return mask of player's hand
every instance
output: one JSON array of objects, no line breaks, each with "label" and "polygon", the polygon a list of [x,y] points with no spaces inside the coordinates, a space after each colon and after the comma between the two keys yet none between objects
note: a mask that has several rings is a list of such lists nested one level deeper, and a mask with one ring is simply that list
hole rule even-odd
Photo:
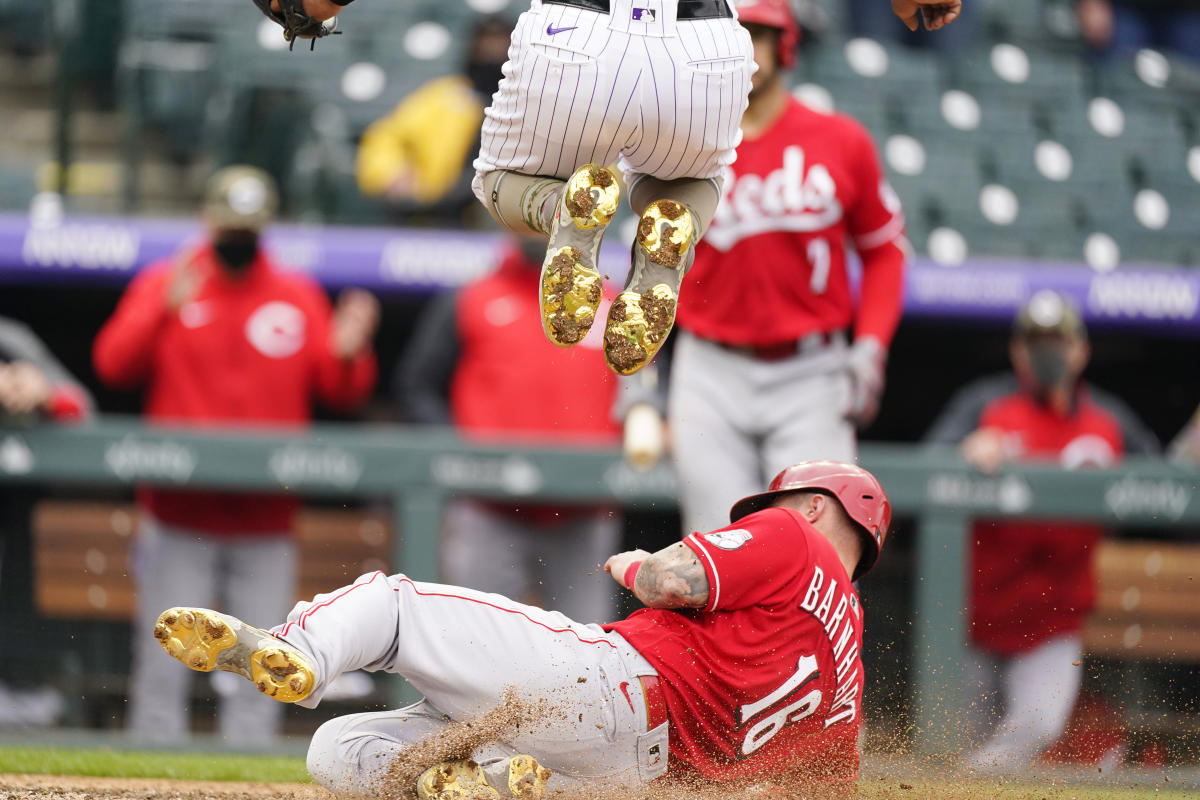
[{"label": "player's hand", "polygon": [[892,9],[910,31],[918,30],[918,19],[923,20],[926,30],[934,31],[944,27],[957,19],[961,11],[962,0],[892,0]]},{"label": "player's hand", "polygon": [[661,459],[665,450],[666,434],[666,424],[656,408],[647,403],[638,403],[631,408],[625,417],[623,435],[623,453],[626,460],[634,469],[645,471],[654,467]]},{"label": "player's hand", "polygon": [[380,305],[374,295],[362,289],[347,289],[339,295],[333,319],[332,336],[332,348],[336,356],[344,360],[352,359],[366,350],[369,346],[377,328],[380,316]]},{"label": "player's hand", "polygon": [[1097,50],[1104,50],[1111,42],[1114,34],[1115,20],[1112,6],[1108,0],[1079,0],[1076,5],[1076,14],[1080,33],[1089,46]]},{"label": "player's hand", "polygon": [[[331,0],[304,0],[304,10],[306,14],[319,21],[325,21],[337,15],[344,7],[331,2]],[[272,0],[271,6],[271,10],[279,14],[281,10],[277,0]]]},{"label": "player's hand", "polygon": [[628,589],[632,589],[624,583],[624,574],[634,562],[643,561],[651,556],[651,553],[642,549],[623,552],[612,556],[606,561],[604,568],[621,587]]},{"label": "player's hand", "polygon": [[851,399],[848,417],[860,428],[865,427],[871,423],[877,415],[884,387],[887,352],[879,341],[873,337],[865,336],[857,339],[851,347],[847,361],[851,385]]},{"label": "player's hand", "polygon": [[986,474],[995,474],[1008,460],[1008,451],[1005,433],[997,428],[980,428],[968,435],[960,444],[960,452],[964,460],[973,467]]},{"label": "player's hand", "polygon": [[52,397],[52,387],[42,371],[32,363],[23,360],[10,363],[0,363],[0,410],[12,415],[23,415],[45,408]]},{"label": "player's hand", "polygon": [[196,296],[203,282],[203,278],[196,262],[197,251],[190,251],[179,258],[168,279],[166,301],[169,310],[175,312]]}]

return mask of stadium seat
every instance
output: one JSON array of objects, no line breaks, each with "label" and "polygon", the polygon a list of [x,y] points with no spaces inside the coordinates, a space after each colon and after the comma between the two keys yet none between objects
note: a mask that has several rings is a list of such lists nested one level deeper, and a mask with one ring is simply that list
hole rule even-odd
[{"label": "stadium seat", "polygon": [[1039,50],[1029,50],[1008,42],[1001,42],[963,58],[953,74],[951,82],[957,87],[972,93],[985,105],[997,99],[1012,102],[1026,102],[1033,100],[1051,103],[1082,97],[1085,92],[1085,69],[1081,60],[1076,57]]},{"label": "stadium seat", "polygon": [[1162,106],[1169,109],[1194,108],[1200,89],[1200,67],[1183,59],[1166,55],[1157,51],[1147,49],[1141,51],[1134,57],[1103,62],[1096,67],[1096,84],[1099,92],[1121,103],[1133,103]]},{"label": "stadium seat", "polygon": [[871,39],[860,38],[847,40],[828,39],[818,46],[802,50],[806,63],[798,72],[801,77],[824,86],[834,93],[844,95],[853,93],[862,98],[895,98],[904,99],[919,93],[937,91],[940,84],[938,62],[933,54],[900,47],[888,47]]}]

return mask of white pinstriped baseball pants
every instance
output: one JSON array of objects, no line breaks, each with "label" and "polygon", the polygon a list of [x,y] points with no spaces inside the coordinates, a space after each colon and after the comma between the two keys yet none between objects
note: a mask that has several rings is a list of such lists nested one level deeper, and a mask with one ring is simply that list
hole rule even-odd
[{"label": "white pinstriped baseball pants", "polygon": [[675,0],[612,0],[609,14],[534,0],[530,9],[522,14],[514,30],[502,81],[485,114],[474,189],[482,201],[482,175],[498,169],[567,179],[583,163],[611,164],[617,158],[628,182],[643,174],[663,179],[716,177],[732,162],[741,139],[740,123],[755,66],[750,35],[733,17],[675,21]]}]

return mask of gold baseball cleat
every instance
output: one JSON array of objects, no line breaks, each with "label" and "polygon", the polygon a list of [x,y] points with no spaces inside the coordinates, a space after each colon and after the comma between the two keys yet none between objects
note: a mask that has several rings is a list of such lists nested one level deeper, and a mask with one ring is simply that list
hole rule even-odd
[{"label": "gold baseball cleat", "polygon": [[513,797],[520,798],[542,798],[545,794],[547,782],[551,776],[551,771],[543,766],[534,758],[528,755],[517,755],[509,758],[508,775],[508,788]]},{"label": "gold baseball cleat", "polygon": [[154,629],[154,636],[169,655],[194,670],[207,672],[215,669],[236,673],[252,681],[261,692],[281,702],[294,702],[302,700],[312,692],[315,682],[313,668],[306,657],[297,650],[268,632],[249,625],[231,616],[207,609],[175,607],[162,612]]},{"label": "gold baseball cleat", "polygon": [[609,367],[622,376],[633,374],[646,365],[657,353],[673,327],[681,283],[694,258],[694,244],[697,237],[695,219],[686,206],[674,200],[659,200],[651,203],[641,215],[632,252],[631,266],[624,290],[610,308],[604,338],[605,356]]},{"label": "gold baseball cleat", "polygon": [[420,800],[492,800],[496,798],[525,798],[536,800],[543,797],[551,772],[530,755],[517,755],[483,767],[473,760],[466,759],[443,762],[426,770],[417,780],[417,795]]},{"label": "gold baseball cleat", "polygon": [[571,346],[583,339],[594,322],[602,295],[602,277],[597,267],[600,242],[619,204],[619,185],[615,176],[607,167],[587,165],[577,170],[566,183],[552,225],[540,279],[539,296],[544,333],[551,342],[560,346]]}]

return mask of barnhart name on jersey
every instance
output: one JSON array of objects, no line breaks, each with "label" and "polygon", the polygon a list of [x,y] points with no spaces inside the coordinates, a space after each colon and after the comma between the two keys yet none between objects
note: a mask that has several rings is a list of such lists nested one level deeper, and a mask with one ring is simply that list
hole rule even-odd
[{"label": "barnhart name on jersey", "polygon": [[806,153],[800,145],[789,145],[782,150],[782,166],[762,176],[751,173],[737,175],[732,168],[725,167],[723,196],[704,240],[718,250],[727,251],[744,238],[771,231],[812,232],[823,230],[841,222],[844,210],[837,196],[837,187],[828,168],[821,164],[806,165]]},{"label": "barnhart name on jersey", "polygon": [[832,704],[824,722],[826,728],[838,723],[853,721],[857,714],[857,698],[861,693],[862,675],[860,670],[858,646],[854,636],[856,619],[860,617],[861,611],[855,593],[839,586],[837,579],[830,578],[826,586],[826,576],[821,567],[814,565],[809,585],[800,604],[801,608],[810,613],[820,621],[832,646],[836,669],[837,686]]}]

